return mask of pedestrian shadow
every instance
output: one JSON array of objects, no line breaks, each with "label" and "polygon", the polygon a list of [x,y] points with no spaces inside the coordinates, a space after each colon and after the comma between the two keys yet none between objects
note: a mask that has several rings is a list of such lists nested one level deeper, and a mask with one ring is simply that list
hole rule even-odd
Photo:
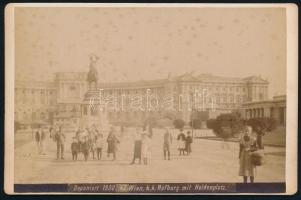
[{"label": "pedestrian shadow", "polygon": [[120,166],[129,166],[130,164],[130,162],[121,161],[115,160],[116,161],[104,160],[90,160],[84,161],[86,160],[81,160],[73,161],[72,159],[68,160],[57,160],[55,159],[51,161],[58,166],[62,165],[63,167],[64,165],[73,166],[71,165],[77,166],[79,164],[85,166]]}]

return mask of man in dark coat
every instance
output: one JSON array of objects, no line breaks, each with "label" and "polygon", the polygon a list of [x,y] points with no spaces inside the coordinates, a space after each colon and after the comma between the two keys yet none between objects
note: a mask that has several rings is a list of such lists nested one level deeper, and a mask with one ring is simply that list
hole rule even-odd
[{"label": "man in dark coat", "polygon": [[65,138],[66,140],[64,133],[62,131],[62,127],[58,127],[60,128],[57,128],[55,135],[55,140],[57,144],[57,160],[62,159],[63,161],[64,157],[64,148]]},{"label": "man in dark coat", "polygon": [[79,144],[76,138],[77,137],[73,137],[73,143],[72,141],[71,145],[72,159],[76,161],[78,156],[79,148]]},{"label": "man in dark coat", "polygon": [[36,140],[38,154],[41,154],[42,153],[41,149],[42,151],[41,146],[42,132],[42,130],[40,126],[39,126],[37,131],[35,133],[35,142]]},{"label": "man in dark coat", "polygon": [[90,148],[91,147],[90,142],[87,135],[86,137],[85,135],[84,140],[82,144],[82,149],[84,156],[85,161],[87,161],[89,156]]},{"label": "man in dark coat", "polygon": [[172,142],[172,136],[169,130],[167,128],[166,131],[164,135],[163,152],[164,150],[164,158],[166,161],[166,155],[168,158],[169,161],[170,159],[170,150]]},{"label": "man in dark coat", "polygon": [[131,164],[135,164],[135,160],[137,159],[139,160],[139,164],[141,164],[141,158],[142,142],[141,132],[137,127],[136,132],[136,134],[134,140],[134,152],[133,159],[131,163]]},{"label": "man in dark coat", "polygon": [[186,141],[185,146],[185,148],[188,156],[190,154],[192,150],[191,149],[192,138],[190,130],[189,132],[188,130],[187,135],[185,143]]}]

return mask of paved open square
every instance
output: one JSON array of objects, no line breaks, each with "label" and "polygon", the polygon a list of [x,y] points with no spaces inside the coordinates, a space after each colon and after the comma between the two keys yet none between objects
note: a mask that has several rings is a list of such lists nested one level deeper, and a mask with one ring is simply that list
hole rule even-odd
[{"label": "paved open square", "polygon": [[[65,146],[65,160],[56,160],[56,143],[47,137],[45,144],[45,155],[38,155],[35,140],[31,138],[31,134],[16,134],[15,139],[15,183],[136,183],[157,183],[162,182],[166,183],[181,182],[241,182],[242,178],[238,176],[239,162],[238,155],[239,145],[235,142],[228,142],[228,148],[222,145],[221,141],[206,139],[194,138],[192,145],[192,154],[188,156],[179,156],[177,145],[176,137],[178,133],[176,129],[173,132],[173,139],[171,154],[171,160],[164,160],[163,153],[163,130],[155,129],[151,140],[152,152],[151,164],[146,165],[140,164],[130,165],[133,155],[134,141],[133,136],[135,131],[128,129],[120,138],[120,142],[118,149],[117,160],[112,161],[112,158],[108,158],[106,152],[106,144],[104,147],[101,161],[93,160],[91,154],[88,161],[84,161],[84,157],[81,153],[77,161],[72,161],[70,146],[72,134],[67,135],[67,140]],[[256,168],[255,182],[281,182],[285,181],[285,147],[279,147],[265,146],[266,162],[264,166]],[[23,140],[27,142],[18,142]]]}]

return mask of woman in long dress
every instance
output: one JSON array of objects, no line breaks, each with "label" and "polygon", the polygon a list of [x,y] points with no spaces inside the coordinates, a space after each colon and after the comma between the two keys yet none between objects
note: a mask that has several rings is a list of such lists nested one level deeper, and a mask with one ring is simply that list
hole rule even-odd
[{"label": "woman in long dress", "polygon": [[142,145],[141,154],[143,159],[143,163],[146,165],[150,163],[151,157],[151,138],[150,140],[151,135],[149,134],[145,131],[144,131],[142,135]]},{"label": "woman in long dress", "polygon": [[140,131],[137,127],[136,132],[134,140],[134,152],[133,159],[131,163],[132,164],[134,164],[137,158],[139,160],[139,164],[141,164],[141,154],[142,142],[141,129]]},{"label": "woman in long dress", "polygon": [[107,156],[109,157],[112,152],[113,155],[113,160],[116,160],[117,146],[117,145],[119,142],[119,141],[116,135],[114,127],[113,129],[112,127],[107,138],[108,147],[107,152],[108,153]]},{"label": "woman in long dress", "polygon": [[253,134],[252,136],[252,128],[248,126],[244,131],[241,136],[240,141],[239,160],[240,167],[239,170],[239,176],[243,176],[243,182],[246,183],[247,183],[248,177],[250,178],[250,182],[253,183],[254,182],[255,168],[254,164],[252,163],[251,156],[252,152],[254,152],[257,148],[256,136],[255,138]]}]

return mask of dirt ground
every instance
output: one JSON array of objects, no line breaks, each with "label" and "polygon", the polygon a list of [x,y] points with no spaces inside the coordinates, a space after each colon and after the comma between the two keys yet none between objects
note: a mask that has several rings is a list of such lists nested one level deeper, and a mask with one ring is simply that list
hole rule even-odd
[{"label": "dirt ground", "polygon": [[[194,139],[192,146],[192,154],[188,156],[179,156],[176,139],[172,145],[172,150],[171,160],[164,160],[163,153],[163,130],[155,130],[153,136],[151,144],[152,148],[152,156],[150,165],[130,165],[133,154],[133,131],[129,130],[120,138],[120,143],[118,150],[117,160],[114,161],[106,156],[106,144],[103,151],[102,160],[94,160],[90,157],[89,161],[85,161],[82,154],[79,155],[78,161],[72,161],[70,146],[71,139],[73,135],[69,134],[65,145],[65,160],[56,160],[56,144],[48,136],[45,145],[45,155],[37,155],[37,147],[31,135],[20,135],[16,134],[16,139],[23,136],[22,140],[28,140],[28,143],[22,142],[22,145],[16,145],[15,150],[15,183],[128,183],[138,183],[163,182],[167,183],[178,182],[241,182],[242,178],[238,176],[239,161],[238,158],[238,143],[230,142],[225,145],[220,141],[209,140],[205,139]],[[255,181],[260,182],[278,182],[285,181],[285,147],[267,147],[265,148],[266,158],[265,166],[257,167]],[[174,139],[177,133],[175,131]]]}]

